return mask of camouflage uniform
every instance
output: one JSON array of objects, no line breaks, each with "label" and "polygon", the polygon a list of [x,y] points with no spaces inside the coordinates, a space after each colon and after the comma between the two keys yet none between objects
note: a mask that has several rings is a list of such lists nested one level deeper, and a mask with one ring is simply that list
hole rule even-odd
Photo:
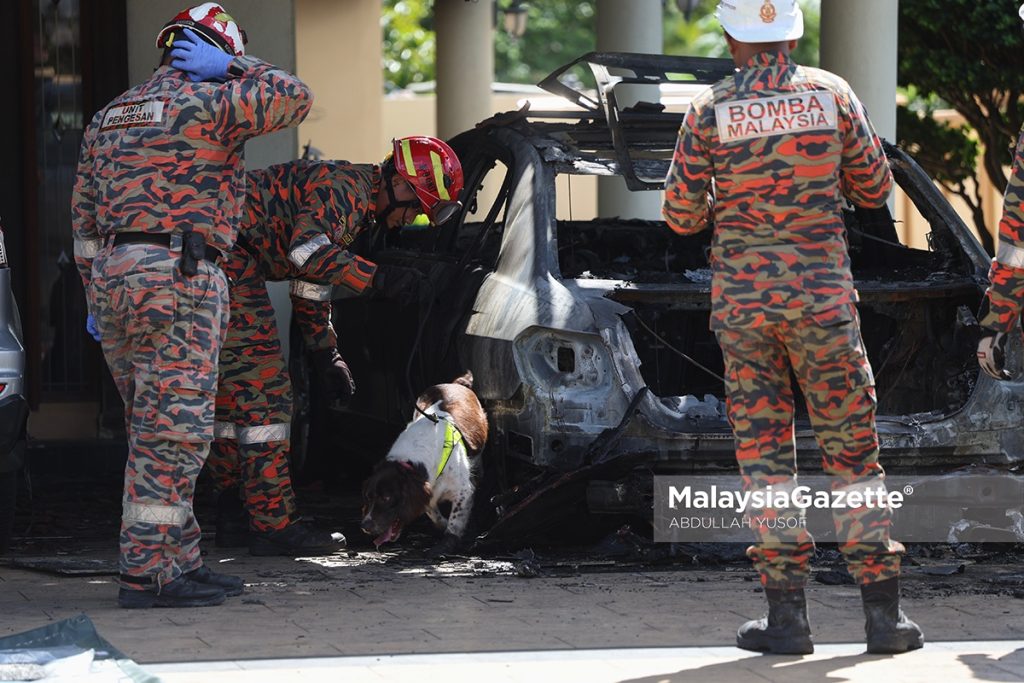
[{"label": "camouflage uniform", "polygon": [[[841,212],[841,194],[860,206],[882,207],[891,189],[892,179],[881,145],[849,84],[826,71],[798,66],[782,53],[760,53],[742,68],[697,96],[685,118],[666,185],[664,213],[669,226],[679,234],[693,234],[708,226],[708,194],[714,180],[711,328],[715,331],[724,356],[728,412],[735,436],[738,462],[746,487],[761,488],[795,475],[794,396],[790,382],[791,368],[803,392],[823,460],[823,469],[847,486],[878,481],[882,477],[874,419],[876,401],[873,378],[860,335],[854,287]],[[902,546],[890,540],[888,514],[863,508],[834,516],[837,528],[854,531],[852,540],[841,545],[852,574],[862,584],[897,576]],[[766,588],[786,589],[803,587],[814,542],[804,528],[791,532],[758,530],[758,543],[748,550]]]},{"label": "camouflage uniform", "polygon": [[1003,212],[999,227],[999,244],[996,257],[993,261],[989,274],[991,284],[987,293],[989,309],[980,322],[981,326],[1000,332],[1009,333],[1020,318],[1021,309],[1024,304],[1024,129],[1022,129],[1016,148],[1013,169],[1004,195]]},{"label": "camouflage uniform", "polygon": [[[123,587],[142,590],[149,581],[163,585],[201,566],[198,545],[200,532],[192,510],[193,486],[213,439],[217,360],[227,323],[227,281],[221,269],[208,260],[200,261],[197,274],[187,278],[177,269],[183,229],[190,227],[223,254],[234,244],[244,191],[242,151],[245,140],[299,123],[310,109],[312,93],[295,77],[253,57],[234,57],[225,83],[191,82],[179,70],[163,65],[147,81],[118,97],[94,117],[84,134],[72,206],[76,262],[85,285],[89,307],[101,333],[104,354],[125,403],[129,446],[120,541],[120,573],[140,580]],[[170,235],[169,245],[134,243],[115,245],[113,236],[126,232]]]},{"label": "camouflage uniform", "polygon": [[220,490],[241,484],[252,527],[259,531],[283,529],[294,517],[295,505],[287,463],[292,405],[291,387],[265,282],[290,279],[292,306],[307,346],[312,349],[334,348],[337,342],[331,322],[332,285],[341,285],[359,294],[369,285],[377,266],[345,250],[374,218],[376,192],[381,178],[378,167],[337,162],[310,162],[298,161],[248,173],[249,188],[239,240],[224,266],[230,280],[231,314],[228,335],[221,355],[217,410],[216,439],[207,466]]}]

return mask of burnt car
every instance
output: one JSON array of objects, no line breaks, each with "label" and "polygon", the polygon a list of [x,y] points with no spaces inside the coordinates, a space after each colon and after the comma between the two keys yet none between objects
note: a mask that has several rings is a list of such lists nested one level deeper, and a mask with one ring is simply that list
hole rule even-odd
[{"label": "burnt car", "polygon": [[[416,301],[351,298],[335,300],[335,327],[360,389],[347,413],[322,419],[320,430],[333,449],[378,458],[385,452],[359,435],[391,436],[408,421],[415,391],[470,370],[493,427],[484,465],[493,475],[494,500],[507,513],[523,499],[561,482],[585,482],[572,499],[595,512],[650,512],[651,474],[735,469],[733,438],[724,414],[723,360],[710,327],[709,232],[678,237],[660,220],[563,219],[555,212],[563,179],[589,175],[622,177],[630,190],[655,193],[662,188],[684,112],[662,106],[660,95],[675,86],[693,92],[734,71],[726,60],[593,52],[553,74],[539,85],[575,104],[576,110],[508,112],[494,117],[450,140],[465,169],[464,213],[437,231],[411,227],[394,236],[378,234],[368,253],[375,261],[420,269],[426,279]],[[865,343],[877,379],[878,428],[887,469],[941,473],[966,463],[1012,469],[1024,459],[1024,387],[1019,344],[1014,343],[1008,363],[1015,381],[999,383],[978,372],[970,330],[984,293],[990,260],[975,237],[921,168],[902,149],[885,145],[896,182],[930,229],[927,250],[902,244],[891,211],[847,206],[844,213]],[[805,412],[798,415],[797,445],[801,468],[820,469],[820,456]],[[635,100],[639,89],[653,90],[653,96],[627,107],[618,104],[626,91]],[[591,91],[578,86],[580,67],[588,68],[596,83]]]}]

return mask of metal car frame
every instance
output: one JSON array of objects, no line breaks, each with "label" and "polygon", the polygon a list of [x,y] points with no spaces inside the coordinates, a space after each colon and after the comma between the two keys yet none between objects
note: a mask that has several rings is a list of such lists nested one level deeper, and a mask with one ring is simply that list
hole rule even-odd
[{"label": "metal car frame", "polygon": [[[499,162],[508,168],[492,209],[467,232],[467,214],[439,231],[408,230],[397,239],[381,234],[370,255],[377,261],[420,268],[430,283],[417,301],[336,300],[336,328],[359,328],[361,333],[341,334],[343,352],[362,386],[348,419],[383,419],[383,432],[393,432],[408,420],[413,393],[431,383],[447,381],[468,367],[493,425],[488,458],[499,474],[499,489],[508,490],[533,477],[587,471],[587,504],[599,511],[649,511],[645,488],[652,471],[734,470],[733,435],[724,416],[674,409],[648,388],[636,342],[635,308],[639,303],[676,311],[709,309],[710,283],[699,281],[648,286],[618,279],[566,276],[560,268],[560,221],[556,218],[555,181],[556,174],[619,175],[634,189],[657,189],[668,167],[683,114],[665,112],[656,102],[621,107],[615,93],[623,86],[711,82],[732,72],[731,63],[721,60],[594,52],[557,71],[540,85],[580,106],[578,111],[503,113],[450,140],[463,161],[467,179],[463,202],[472,209],[483,177]],[[898,243],[891,216],[852,208],[846,214],[851,248],[872,254],[882,266],[905,259],[913,271],[939,269],[927,278],[901,281],[882,276],[857,282],[863,309],[887,310],[920,301],[942,313],[943,343],[959,345],[985,289],[989,259],[974,236],[920,167],[901,149],[885,145],[895,179],[931,226],[932,251],[908,250]],[[1019,343],[1012,345],[1009,362],[1016,380],[1000,383],[978,373],[969,350],[957,350],[964,364],[957,377],[963,397],[952,409],[909,414],[880,414],[877,423],[886,467],[942,472],[967,464],[1016,469],[1024,458],[1024,394]],[[798,420],[796,440],[801,467],[820,468],[820,455],[807,419]],[[598,84],[594,96],[563,84],[558,78],[577,63],[590,65]],[[626,228],[669,232],[659,222],[623,221]],[[509,503],[530,495],[527,487]]]}]

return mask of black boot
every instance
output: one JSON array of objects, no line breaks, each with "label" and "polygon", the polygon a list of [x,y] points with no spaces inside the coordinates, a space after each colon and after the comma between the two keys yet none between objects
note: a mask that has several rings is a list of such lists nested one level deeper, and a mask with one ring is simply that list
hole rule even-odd
[{"label": "black boot", "polygon": [[222,589],[226,596],[230,597],[242,594],[244,587],[244,582],[242,578],[236,576],[214,572],[204,564],[197,569],[190,572],[186,572],[185,575],[188,579],[194,582],[218,587]]},{"label": "black boot", "polygon": [[906,617],[899,605],[899,577],[860,586],[866,621],[865,627],[868,654],[895,654],[921,648],[924,641],[923,633],[917,624]]},{"label": "black boot", "polygon": [[216,524],[215,545],[222,548],[245,547],[249,542],[249,517],[241,498],[238,487],[231,487],[221,492],[218,497]]},{"label": "black boot", "polygon": [[315,530],[298,523],[292,523],[282,529],[271,531],[251,531],[249,537],[249,546],[250,554],[256,556],[287,556],[296,557],[328,554],[346,549],[346,538],[341,534]]},{"label": "black boot", "polygon": [[767,615],[761,619],[749,621],[739,628],[737,635],[737,646],[742,649],[775,654],[813,654],[813,645],[807,615],[806,601],[803,589],[795,590],[785,590],[765,589],[769,607]]},{"label": "black boot", "polygon": [[225,600],[225,592],[221,587],[196,582],[183,575],[159,588],[152,577],[143,577],[120,575],[121,582],[145,587],[142,591],[120,587],[118,598],[119,605],[124,608],[177,607],[196,607],[221,605]]}]

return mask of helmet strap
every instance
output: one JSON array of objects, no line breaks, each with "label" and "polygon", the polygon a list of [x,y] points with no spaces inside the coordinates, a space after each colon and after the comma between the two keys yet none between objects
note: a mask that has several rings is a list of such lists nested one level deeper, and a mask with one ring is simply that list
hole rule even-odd
[{"label": "helmet strap", "polygon": [[396,173],[393,162],[388,162],[381,170],[381,181],[384,185],[388,198],[388,202],[387,206],[377,212],[383,218],[390,214],[393,210],[414,207],[421,207],[420,201],[416,198],[404,201],[399,201],[396,196],[394,190],[393,180]]}]

